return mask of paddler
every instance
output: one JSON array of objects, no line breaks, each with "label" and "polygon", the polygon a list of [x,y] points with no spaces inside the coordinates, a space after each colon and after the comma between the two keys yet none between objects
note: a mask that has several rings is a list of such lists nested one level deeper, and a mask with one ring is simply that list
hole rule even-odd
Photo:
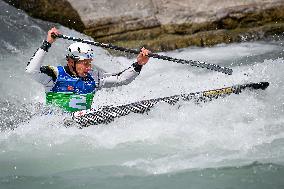
[{"label": "paddler", "polygon": [[59,31],[54,27],[48,31],[47,38],[36,52],[29,62],[26,68],[26,72],[35,80],[43,85],[45,89],[47,104],[52,104],[60,107],[69,112],[73,112],[83,110],[90,109],[93,101],[94,94],[99,90],[103,88],[108,88],[126,85],[133,81],[139,74],[143,66],[147,63],[149,59],[147,55],[151,52],[143,47],[140,53],[137,57],[137,61],[123,71],[111,74],[92,70],[91,65],[94,58],[94,52],[91,46],[85,43],[77,42],[70,45],[67,49],[66,59],[67,61],[65,66],[56,66],[42,65],[44,57],[56,39],[54,38],[52,34],[58,35]]}]

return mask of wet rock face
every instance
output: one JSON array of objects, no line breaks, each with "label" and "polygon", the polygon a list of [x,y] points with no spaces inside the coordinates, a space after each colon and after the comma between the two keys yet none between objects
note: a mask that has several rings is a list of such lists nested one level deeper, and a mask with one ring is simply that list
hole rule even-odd
[{"label": "wet rock face", "polygon": [[[223,43],[237,42],[245,40],[255,40],[264,38],[271,34],[280,34],[283,32],[284,12],[284,1],[274,0],[201,0],[181,0],[177,1],[165,0],[147,0],[142,2],[125,0],[119,1],[107,0],[86,0],[91,4],[96,5],[84,11],[78,10],[78,12],[86,26],[85,33],[94,37],[101,42],[109,42],[128,47],[135,48],[145,46],[155,51],[170,50],[194,45],[199,46],[208,46]],[[76,0],[68,0],[76,8]]]},{"label": "wet rock face", "polygon": [[83,32],[83,31],[85,27],[79,16],[77,12],[71,5],[67,0],[3,0],[13,6],[14,6],[27,12],[30,16],[44,20],[62,24],[63,25],[76,30],[79,31]]},{"label": "wet rock face", "polygon": [[[68,0],[72,6],[76,8],[83,22],[87,28],[101,27],[104,26],[109,27],[111,26],[119,28],[113,28],[114,30],[110,33],[124,32],[124,31],[141,29],[160,25],[159,22],[155,17],[156,13],[156,9],[153,4],[152,0],[145,0],[141,1],[135,0],[86,0],[82,1],[74,0]],[[84,2],[84,5],[81,3]]]},{"label": "wet rock face", "polygon": [[176,1],[166,0],[146,0],[142,1],[134,0],[86,0],[82,1],[74,0],[9,0],[17,6],[31,13],[31,15],[56,22],[83,32],[102,42],[109,42],[128,47],[135,48],[145,46],[155,51],[168,50],[185,47],[193,45],[200,46],[208,46],[220,43],[225,43],[236,42],[244,40],[250,40],[261,39],[270,35],[283,33],[284,15],[284,0],[278,0],[180,0]]}]

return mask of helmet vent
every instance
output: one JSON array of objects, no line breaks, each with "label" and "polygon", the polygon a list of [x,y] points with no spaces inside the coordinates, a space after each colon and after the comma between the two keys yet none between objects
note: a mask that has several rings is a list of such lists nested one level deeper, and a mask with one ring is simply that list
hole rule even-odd
[{"label": "helmet vent", "polygon": [[78,42],[71,44],[67,49],[68,52],[67,55],[72,55],[78,59],[78,60],[93,59],[93,55],[94,56],[92,52],[93,52],[93,50],[90,45],[79,42]]}]

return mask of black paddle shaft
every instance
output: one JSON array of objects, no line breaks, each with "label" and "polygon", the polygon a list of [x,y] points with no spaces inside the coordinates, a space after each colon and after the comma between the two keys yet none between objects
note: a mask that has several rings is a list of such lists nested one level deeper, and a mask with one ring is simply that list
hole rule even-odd
[{"label": "black paddle shaft", "polygon": [[[192,60],[187,60],[179,59],[167,56],[165,56],[153,53],[151,53],[147,56],[150,57],[165,60],[183,64],[186,64],[192,66],[204,68],[215,71],[224,73],[225,74],[232,75],[233,70],[232,69],[213,64],[209,64],[204,62]],[[60,38],[78,42],[80,42],[88,44],[105,48],[134,54],[138,54],[141,52],[138,50],[121,47],[111,44],[102,43],[94,41],[86,40],[79,38],[68,36],[60,34],[57,35],[53,34],[52,36],[55,38]]]}]

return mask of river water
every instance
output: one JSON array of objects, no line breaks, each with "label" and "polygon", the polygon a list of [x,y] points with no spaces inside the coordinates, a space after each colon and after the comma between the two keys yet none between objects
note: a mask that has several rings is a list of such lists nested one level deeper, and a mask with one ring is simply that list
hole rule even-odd
[{"label": "river water", "polygon": [[[38,113],[44,109],[44,88],[25,74],[25,65],[44,39],[49,28],[55,25],[64,34],[89,39],[84,35],[59,25],[32,19],[23,12],[0,1],[0,43],[0,87],[1,91],[0,102],[0,189],[17,188],[126,188],[188,188],[197,189],[214,188],[251,189],[284,188],[284,75],[284,40],[277,35],[266,41],[246,42],[235,44],[223,44],[208,48],[200,48],[194,47],[159,53],[172,57],[205,61],[223,66],[231,67],[234,71],[233,76],[165,61],[150,59],[138,78],[127,86],[99,91],[96,95],[94,105],[122,104],[157,97],[189,92],[193,92],[252,82],[268,81],[271,85],[264,91],[246,91],[238,95],[232,95],[223,99],[218,99],[206,104],[196,105],[190,102],[180,102],[177,107],[161,103],[145,115],[133,114],[120,118],[107,125],[94,126],[82,129],[64,126],[63,118],[67,116],[59,113],[45,115]],[[101,48],[95,48],[95,56],[94,65],[108,72],[118,72],[131,65],[135,60],[124,56],[116,57]],[[45,57],[44,63],[52,65],[64,64],[65,49],[71,42],[58,39]]]}]

